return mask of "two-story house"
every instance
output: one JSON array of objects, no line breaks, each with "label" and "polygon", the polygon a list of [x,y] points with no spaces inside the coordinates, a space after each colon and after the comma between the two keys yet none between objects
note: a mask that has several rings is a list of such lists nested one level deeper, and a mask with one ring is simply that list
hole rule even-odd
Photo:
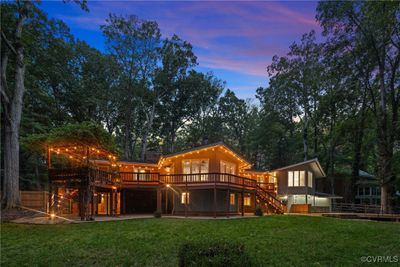
[{"label": "two-story house", "polygon": [[[71,166],[66,167],[65,160],[62,167],[49,164],[50,192],[52,206],[49,208],[55,212],[80,214],[82,218],[95,215],[109,215],[159,212],[166,214],[192,216],[198,215],[207,216],[224,216],[241,215],[254,212],[258,205],[268,212],[282,213],[287,212],[300,212],[325,211],[329,210],[331,197],[315,191],[314,180],[326,176],[316,159],[269,171],[252,170],[250,162],[223,143],[218,143],[205,145],[163,156],[153,162],[136,162],[118,161],[111,155],[100,157],[100,153],[87,154],[91,148],[76,148],[55,147],[49,148],[49,155],[55,157],[66,156],[75,160]],[[87,151],[80,156],[79,151]]]}]

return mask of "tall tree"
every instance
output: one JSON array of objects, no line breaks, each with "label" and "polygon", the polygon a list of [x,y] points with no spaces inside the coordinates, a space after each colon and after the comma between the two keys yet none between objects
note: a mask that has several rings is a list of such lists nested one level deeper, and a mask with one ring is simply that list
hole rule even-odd
[{"label": "tall tree", "polygon": [[[137,16],[126,16],[126,17],[110,14],[106,21],[106,25],[102,25],[101,28],[106,39],[107,46],[109,51],[116,59],[120,66],[121,74],[120,84],[121,88],[120,93],[119,113],[122,117],[121,129],[123,136],[124,157],[129,160],[134,158],[135,139],[137,140],[141,130],[136,131],[136,137],[132,136],[135,132],[135,126],[140,125],[138,115],[143,103],[138,96],[140,95],[152,85],[157,65],[158,53],[158,49],[161,35],[157,23],[153,21],[140,20]],[[148,120],[147,125],[151,124]]]},{"label": "tall tree", "polygon": [[381,207],[384,212],[388,209],[388,195],[391,191],[395,175],[392,169],[393,159],[393,148],[395,141],[399,139],[398,118],[400,97],[399,84],[398,78],[400,74],[400,25],[399,21],[400,3],[395,1],[393,2],[369,2],[357,1],[351,2],[343,1],[341,2],[320,2],[317,9],[318,13],[317,17],[324,29],[324,34],[338,38],[347,39],[352,44],[354,48],[361,47],[365,49],[366,55],[375,66],[374,71],[374,76],[371,80],[376,80],[378,86],[370,91],[373,101],[374,113],[377,121],[378,151],[378,175],[381,182]]},{"label": "tall tree", "polygon": [[162,70],[158,73],[157,82],[157,87],[163,87],[167,92],[162,104],[162,116],[159,118],[163,121],[161,129],[161,133],[168,144],[166,148],[169,152],[174,152],[177,132],[191,117],[196,109],[198,103],[194,97],[192,88],[195,84],[191,83],[195,79],[197,74],[192,69],[197,63],[197,58],[193,53],[191,44],[180,39],[177,35],[173,35],[170,39],[166,38],[163,43],[161,50],[161,56]]},{"label": "tall tree", "polygon": [[[26,67],[24,50],[26,45],[23,33],[26,26],[27,22],[32,25],[37,25],[38,20],[42,19],[36,4],[30,1],[16,1],[15,4],[1,3],[2,11],[4,7],[8,11],[10,11],[6,17],[8,20],[4,25],[8,23],[9,27],[2,27],[1,34],[1,41],[2,45],[1,54],[1,96],[4,120],[5,135],[4,138],[4,188],[2,198],[2,203],[5,208],[11,208],[16,207],[19,203],[19,134],[23,103],[23,98],[25,91],[25,73]],[[8,62],[12,62],[13,73],[14,81],[8,81],[7,76]],[[86,2],[74,1],[79,3],[85,9],[87,9]],[[10,54],[13,60],[11,61]]]}]

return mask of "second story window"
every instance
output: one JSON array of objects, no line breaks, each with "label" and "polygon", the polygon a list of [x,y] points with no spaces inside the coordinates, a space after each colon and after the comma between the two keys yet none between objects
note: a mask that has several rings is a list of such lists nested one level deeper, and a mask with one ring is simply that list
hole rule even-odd
[{"label": "second story window", "polygon": [[309,171],[308,172],[308,187],[311,187],[312,189],[313,185],[313,173]]},{"label": "second story window", "polygon": [[288,174],[288,186],[291,187],[305,186],[305,171],[289,171]]},{"label": "second story window", "polygon": [[220,163],[220,171],[221,173],[236,174],[236,165],[233,163],[228,162],[224,161],[221,160]]}]

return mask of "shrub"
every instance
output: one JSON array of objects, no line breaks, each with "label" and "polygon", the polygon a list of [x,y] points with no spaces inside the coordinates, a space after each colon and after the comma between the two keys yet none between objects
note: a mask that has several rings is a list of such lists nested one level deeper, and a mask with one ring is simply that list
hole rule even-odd
[{"label": "shrub", "polygon": [[161,211],[155,211],[153,215],[154,215],[155,218],[161,218],[162,216]]},{"label": "shrub", "polygon": [[255,215],[258,216],[263,216],[264,214],[263,209],[259,206],[257,206],[255,210]]},{"label": "shrub", "polygon": [[178,254],[179,262],[179,267],[198,266],[211,266],[215,267],[220,266],[226,267],[253,266],[253,265],[249,257],[244,250],[244,245],[232,242],[222,241],[211,241],[207,240],[205,241],[187,241],[181,244]]}]

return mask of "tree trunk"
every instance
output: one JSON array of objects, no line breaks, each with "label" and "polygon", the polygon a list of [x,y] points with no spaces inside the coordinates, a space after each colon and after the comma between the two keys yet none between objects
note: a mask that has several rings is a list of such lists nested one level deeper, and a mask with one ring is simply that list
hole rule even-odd
[{"label": "tree trunk", "polygon": [[131,135],[130,128],[128,124],[128,122],[125,126],[124,141],[124,157],[127,161],[128,160],[131,158],[131,139]]},{"label": "tree trunk", "polygon": [[354,201],[354,199],[357,193],[357,188],[356,183],[359,178],[359,172],[361,164],[362,157],[361,152],[362,145],[364,133],[365,115],[366,103],[367,99],[366,98],[366,94],[367,88],[364,89],[363,95],[362,104],[360,112],[360,118],[359,122],[357,119],[356,129],[356,133],[354,147],[354,157],[352,167],[351,194],[352,201]]},{"label": "tree trunk", "polygon": [[304,160],[305,162],[308,158],[308,121],[307,114],[305,114],[303,130],[303,144]]},{"label": "tree trunk", "polygon": [[4,178],[3,197],[2,201],[5,208],[13,208],[20,204],[19,187],[19,151],[18,132],[18,128],[15,123],[6,122],[4,126],[5,128],[4,158]]},{"label": "tree trunk", "polygon": [[[19,131],[22,111],[23,97],[25,89],[24,84],[25,69],[24,58],[24,48],[21,39],[22,31],[26,18],[27,6],[30,1],[26,1],[19,11],[19,16],[15,32],[15,43],[14,47],[15,53],[15,89],[12,95],[7,99],[8,103],[6,103],[2,106],[7,106],[4,116],[5,116],[5,121],[4,125],[5,129],[4,150],[4,183],[2,203],[5,208],[13,208],[20,204],[19,187]],[[4,71],[4,77],[2,77],[2,87],[1,89],[4,93],[3,98],[7,93],[5,90],[6,83],[5,70],[1,70]],[[2,101],[6,101],[4,98]]]},{"label": "tree trunk", "polygon": [[392,148],[389,146],[387,122],[387,105],[386,96],[385,76],[384,57],[382,57],[383,63],[382,61],[379,67],[380,87],[380,118],[378,124],[378,139],[379,137],[378,146],[378,157],[379,155],[378,164],[378,175],[381,182],[381,210],[384,214],[388,211],[388,207],[390,204],[388,200],[388,183],[390,178],[392,177],[391,172]]},{"label": "tree trunk", "polygon": [[151,112],[149,118],[149,122],[148,120],[147,126],[144,132],[142,137],[141,152],[140,159],[143,161],[145,159],[145,155],[147,147],[148,139],[149,134],[152,127],[155,114],[155,103],[157,102],[154,102],[152,106]]}]

